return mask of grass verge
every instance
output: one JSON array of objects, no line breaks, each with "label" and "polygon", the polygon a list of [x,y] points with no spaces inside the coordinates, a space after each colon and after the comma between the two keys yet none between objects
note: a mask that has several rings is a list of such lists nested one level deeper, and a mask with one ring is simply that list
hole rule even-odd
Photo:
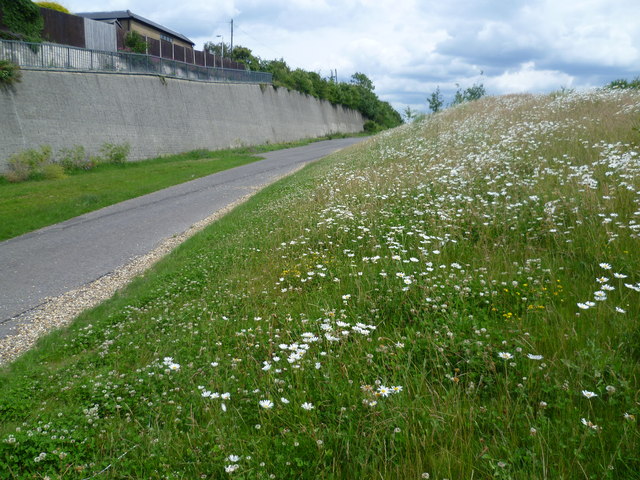
[{"label": "grass verge", "polygon": [[639,94],[606,91],[558,96],[512,96],[479,100],[381,135],[320,162],[268,188],[189,241],[115,298],[84,314],[68,328],[49,335],[37,347],[0,372],[0,465],[10,478],[201,478],[410,479],[497,478],[508,479],[640,478],[640,432],[638,428],[640,278],[639,237],[640,147],[635,129],[640,113]]},{"label": "grass verge", "polygon": [[70,175],[63,178],[11,183],[0,176],[0,241],[15,237],[25,233],[69,219],[79,215],[181,183],[259,160],[259,153],[304,145],[330,137],[281,144],[269,144],[258,146],[216,151],[201,150],[146,160],[121,164],[101,164],[91,170],[76,170]]}]

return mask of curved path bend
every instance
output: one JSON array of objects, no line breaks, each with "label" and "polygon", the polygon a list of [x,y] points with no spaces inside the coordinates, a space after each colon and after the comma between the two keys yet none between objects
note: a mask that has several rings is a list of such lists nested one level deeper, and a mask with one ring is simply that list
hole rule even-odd
[{"label": "curved path bend", "polygon": [[152,250],[164,239],[184,232],[191,226],[233,203],[262,186],[266,185],[306,164],[362,140],[361,138],[347,138],[313,143],[306,146],[276,151],[263,154],[264,160],[217,173],[107,207],[0,243],[0,339],[12,334],[20,316],[42,304],[48,298],[58,296],[89,283],[115,270],[133,259]]}]

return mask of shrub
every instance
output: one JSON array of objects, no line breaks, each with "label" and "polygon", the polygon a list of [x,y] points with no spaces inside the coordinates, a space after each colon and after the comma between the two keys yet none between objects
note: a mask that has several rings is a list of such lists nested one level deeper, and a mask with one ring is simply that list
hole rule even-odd
[{"label": "shrub", "polygon": [[129,143],[119,144],[106,143],[101,146],[100,151],[100,156],[102,160],[106,163],[117,164],[122,164],[126,162],[130,151],[130,147]]},{"label": "shrub", "polygon": [[147,43],[141,35],[135,31],[131,31],[125,35],[124,44],[130,51],[134,53],[145,54],[147,51]]},{"label": "shrub", "polygon": [[63,149],[59,152],[58,159],[58,163],[67,171],[78,169],[90,169],[91,165],[88,158],[85,150],[83,146],[78,145],[68,149]]},{"label": "shrub", "polygon": [[623,79],[618,79],[611,82],[608,86],[608,88],[613,89],[640,89],[640,76],[630,81]]},{"label": "shrub", "polygon": [[467,102],[478,100],[486,95],[486,90],[483,84],[482,83],[478,84],[475,84],[471,87],[466,88],[463,92],[458,85],[458,89],[455,94],[454,99],[451,105],[454,106]]},{"label": "shrub", "polygon": [[434,113],[441,111],[444,104],[444,100],[439,88],[439,86],[437,86],[435,91],[431,93],[430,97],[428,99],[429,109]]},{"label": "shrub", "polygon": [[52,150],[50,146],[42,146],[40,150],[32,149],[17,153],[11,156],[8,160],[8,169],[4,177],[11,182],[19,182],[24,181],[32,177],[44,175],[45,170],[45,166],[51,163]]},{"label": "shrub", "polygon": [[43,1],[39,2],[36,2],[37,5],[43,8],[45,8],[58,11],[64,13],[70,14],[71,13],[68,9],[61,5],[55,2]]},{"label": "shrub", "polygon": [[22,162],[12,162],[10,157],[8,164],[8,169],[5,173],[4,176],[6,180],[12,183],[17,183],[25,181],[29,178],[30,174],[30,170],[27,164]]},{"label": "shrub", "polygon": [[94,168],[100,164],[105,162],[105,160],[101,157],[97,155],[92,155],[88,158],[86,170],[89,170]]},{"label": "shrub", "polygon": [[16,64],[10,61],[6,60],[0,60],[0,85],[8,86],[21,81],[21,74],[20,67]]},{"label": "shrub", "polygon": [[558,90],[551,92],[550,95],[553,98],[560,98],[565,97],[574,93],[575,93],[575,89],[563,86]]},{"label": "shrub", "polygon": [[51,146],[41,146],[40,150],[30,149],[12,155],[7,161],[7,170],[3,176],[9,181],[13,183],[25,181],[29,179],[57,179],[64,178],[66,172],[80,169],[90,170],[102,163],[117,164],[124,164],[128,159],[130,148],[129,143],[119,144],[105,143],[100,147],[99,154],[88,156],[84,147],[79,145],[66,149],[61,149],[55,159],[52,154]]},{"label": "shrub", "polygon": [[376,133],[382,130],[382,127],[374,121],[370,120],[367,120],[364,124],[363,128],[365,132],[370,133]]},{"label": "shrub", "polygon": [[42,177],[49,180],[65,178],[66,176],[65,171],[62,165],[54,163],[50,163],[43,166],[41,172],[42,170]]},{"label": "shrub", "polygon": [[20,39],[32,42],[41,42],[41,33],[44,27],[44,21],[39,8],[36,4],[29,0],[0,0],[0,10],[3,14],[3,23],[8,27],[10,32]]},{"label": "shrub", "polygon": [[417,123],[421,122],[425,120],[427,115],[424,113],[420,113],[422,114],[418,114],[413,120],[412,123]]}]

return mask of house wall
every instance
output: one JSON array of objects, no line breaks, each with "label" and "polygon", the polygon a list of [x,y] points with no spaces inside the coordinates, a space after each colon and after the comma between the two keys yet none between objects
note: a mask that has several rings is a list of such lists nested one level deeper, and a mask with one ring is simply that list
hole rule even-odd
[{"label": "house wall", "polygon": [[120,144],[127,142],[131,145],[131,159],[135,160],[197,149],[215,149],[290,141],[341,132],[362,132],[364,122],[361,113],[282,88],[253,84],[225,84],[205,83],[154,76],[34,71],[24,70],[22,82],[9,89],[0,89],[0,123],[2,130],[0,137],[0,172],[6,168],[6,160],[12,153],[49,144],[55,151],[77,145],[83,145],[89,153],[96,153],[104,142]]},{"label": "house wall", "polygon": [[[138,22],[134,20],[128,20],[128,26],[129,30],[132,30],[137,32],[144,36],[148,36],[149,37],[160,40],[160,32],[157,30],[144,24]],[[179,39],[175,37],[171,36],[173,39],[173,43],[180,46],[185,47],[192,48],[192,45]],[[164,35],[170,36],[167,34],[163,32]]]}]

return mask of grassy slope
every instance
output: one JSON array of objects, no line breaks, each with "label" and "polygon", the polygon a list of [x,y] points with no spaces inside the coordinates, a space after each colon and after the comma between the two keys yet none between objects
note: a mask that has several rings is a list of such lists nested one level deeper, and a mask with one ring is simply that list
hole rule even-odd
[{"label": "grassy slope", "polygon": [[640,434],[638,430],[640,271],[638,216],[640,211],[638,124],[640,97],[623,91],[552,97],[516,96],[484,99],[382,135],[317,164],[263,192],[190,241],[120,295],[78,319],[68,330],[56,332],[0,374],[0,465],[12,477],[86,478],[100,471],[103,478],[227,478],[226,468],[237,478],[427,478],[565,478],[640,478]]}]

